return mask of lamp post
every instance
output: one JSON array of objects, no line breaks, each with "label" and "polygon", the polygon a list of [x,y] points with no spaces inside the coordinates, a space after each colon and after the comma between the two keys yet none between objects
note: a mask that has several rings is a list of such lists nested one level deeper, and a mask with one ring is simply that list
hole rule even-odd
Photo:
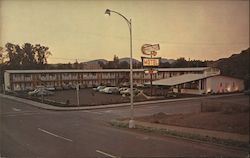
[{"label": "lamp post", "polygon": [[134,112],[133,97],[133,73],[132,52],[132,21],[131,19],[129,20],[123,15],[121,13],[108,9],[106,9],[105,14],[111,15],[111,13],[115,13],[120,16],[124,19],[125,19],[126,23],[128,24],[130,36],[130,112],[131,114],[129,122],[129,128],[135,128],[134,116]]}]

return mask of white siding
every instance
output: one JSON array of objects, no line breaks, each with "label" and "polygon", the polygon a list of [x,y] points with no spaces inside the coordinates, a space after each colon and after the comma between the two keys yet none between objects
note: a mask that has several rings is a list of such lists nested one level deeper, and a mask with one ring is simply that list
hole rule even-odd
[{"label": "white siding", "polygon": [[11,90],[10,83],[10,73],[5,72],[4,75],[4,86],[6,87],[4,87],[6,91],[10,91]]},{"label": "white siding", "polygon": [[222,76],[212,76],[214,77],[207,78],[206,81],[206,90],[207,94],[209,92],[220,93],[235,92],[244,90],[244,81],[240,79],[230,77]]}]

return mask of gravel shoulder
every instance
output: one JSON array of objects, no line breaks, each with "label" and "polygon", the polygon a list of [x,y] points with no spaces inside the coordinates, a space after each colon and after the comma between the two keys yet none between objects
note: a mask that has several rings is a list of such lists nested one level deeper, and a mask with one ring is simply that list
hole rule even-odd
[{"label": "gravel shoulder", "polygon": [[139,121],[153,123],[167,125],[180,126],[184,127],[195,128],[211,130],[220,131],[245,135],[249,135],[249,112],[245,112],[237,113],[226,114],[222,112],[203,112],[205,113],[201,113],[181,114],[167,115],[164,113],[160,113],[149,116],[141,117],[135,119]]}]

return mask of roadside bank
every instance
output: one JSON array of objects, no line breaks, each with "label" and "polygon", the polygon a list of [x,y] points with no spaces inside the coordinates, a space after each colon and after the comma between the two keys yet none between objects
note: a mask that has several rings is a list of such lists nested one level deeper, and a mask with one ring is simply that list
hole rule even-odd
[{"label": "roadside bank", "polygon": [[[206,143],[222,146],[226,147],[230,147],[234,149],[239,150],[248,151],[249,149],[249,136],[247,135],[234,134],[225,132],[214,131],[201,129],[190,128],[175,126],[164,125],[156,124],[145,122],[136,121],[135,130],[142,132],[155,134],[163,136],[171,137],[188,140],[188,141],[192,141]],[[120,120],[113,120],[109,122],[113,127],[128,129],[128,120],[118,121]]]}]

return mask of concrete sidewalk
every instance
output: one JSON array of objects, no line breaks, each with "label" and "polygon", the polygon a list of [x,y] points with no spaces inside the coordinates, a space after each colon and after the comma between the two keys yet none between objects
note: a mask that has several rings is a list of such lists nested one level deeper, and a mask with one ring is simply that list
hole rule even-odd
[{"label": "concrete sidewalk", "polygon": [[[105,105],[88,106],[80,107],[60,107],[47,104],[34,101],[27,99],[17,97],[8,95],[0,94],[0,97],[6,98],[14,100],[31,105],[42,109],[60,111],[67,111],[80,110],[84,110],[101,109],[108,108],[123,107],[127,107],[131,105],[130,103],[113,104]],[[184,101],[193,100],[197,100],[205,98],[218,98],[228,96],[235,96],[242,95],[242,93],[239,93],[235,94],[218,95],[212,96],[205,96],[188,98],[170,99],[161,100],[157,100],[140,102],[135,102],[134,105],[144,105],[149,104],[164,103],[169,102]]]}]

